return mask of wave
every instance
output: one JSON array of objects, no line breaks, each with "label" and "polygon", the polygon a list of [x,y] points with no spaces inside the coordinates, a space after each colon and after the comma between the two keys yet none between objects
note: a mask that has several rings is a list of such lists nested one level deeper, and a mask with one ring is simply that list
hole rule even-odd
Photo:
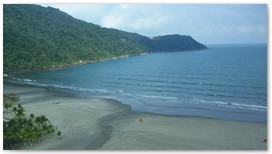
[{"label": "wave", "polygon": [[[206,96],[211,96],[224,97],[231,98],[229,97],[241,98],[260,99],[265,100],[266,98],[266,93],[256,92],[257,91],[252,92],[242,91],[239,89],[235,89],[227,90],[223,88],[219,89],[220,88],[214,89],[209,88],[211,87],[203,88],[198,87],[194,88],[174,85],[150,85],[144,84],[128,83],[116,82],[106,81],[106,83],[115,84],[113,85],[118,85],[118,87],[123,87],[119,85],[129,86],[128,85],[136,86],[136,87],[141,89],[141,91],[159,92],[160,93],[170,92],[180,94],[192,94]],[[160,88],[161,89],[156,89],[156,88]],[[209,92],[211,93],[206,93]]]},{"label": "wave", "polygon": [[[244,75],[234,74],[227,74],[209,73],[205,73],[199,74],[190,72],[190,74],[182,74],[182,76],[180,76],[180,73],[170,72],[167,74],[178,74],[176,75],[156,75],[151,73],[153,75],[149,75],[147,74],[151,74],[148,72],[140,74],[134,73],[136,74],[131,74],[113,73],[111,71],[110,75],[121,76],[141,77],[147,78],[145,77],[152,78],[159,78],[170,79],[168,78],[175,79],[190,79],[196,80],[194,79],[201,80],[210,80],[212,81],[217,80],[236,81],[238,76],[239,80],[245,80],[254,78],[254,80],[258,80],[257,79],[262,81],[265,76],[258,76],[248,75],[242,74]],[[106,74],[110,74],[108,73],[103,73]],[[107,76],[109,75],[104,75]],[[230,78],[225,78],[228,77]]]},{"label": "wave", "polygon": [[[238,81],[237,78],[238,76],[240,80],[252,82],[250,79],[252,79],[252,76],[244,76],[230,75],[231,78],[226,78],[226,75],[210,74],[200,74],[194,75],[190,73],[190,74],[186,76],[184,73],[182,76],[173,76],[157,75],[153,75],[148,77],[150,78],[168,79],[170,78],[173,79],[179,79],[192,80],[209,81],[222,81],[222,80],[230,82],[229,81],[235,82]],[[254,81],[258,80],[259,82],[263,81],[263,77],[254,77]],[[147,77],[144,73],[143,75],[140,75],[140,77]],[[138,76],[136,75],[132,75],[132,77]]]},{"label": "wave", "polygon": [[[116,85],[130,85],[141,86],[150,87],[167,88],[180,88],[185,89],[183,88],[187,89],[189,87],[180,86],[176,86],[178,85],[174,83],[181,83],[183,82],[178,82],[170,81],[164,82],[169,84],[165,85],[154,85],[150,84],[136,83],[129,83],[108,81],[103,81],[103,82]],[[250,88],[256,90],[256,88],[262,90],[262,89],[266,89],[266,87],[260,87],[254,86],[248,87],[250,86],[244,86],[228,85],[221,85],[221,87],[224,86],[230,88]],[[204,84],[208,85],[220,87],[220,85],[219,84],[215,85],[217,84],[210,84],[199,82],[197,83],[185,83],[183,84],[192,85],[206,85]],[[202,89],[205,90],[207,89]],[[197,88],[199,88],[198,86]]]},{"label": "wave", "polygon": [[37,81],[36,80],[32,80],[27,78],[28,79],[20,79],[13,77],[11,77],[11,79],[16,80],[20,82],[26,83],[25,82],[29,83],[33,83]]},{"label": "wave", "polygon": [[[212,101],[196,99],[187,98],[169,97],[164,96],[148,95],[135,95],[124,93],[124,95],[129,96],[131,96],[135,98],[147,107],[149,106],[150,107],[170,107],[169,104],[170,104],[174,105],[171,107],[175,108],[179,108],[179,105],[190,104],[192,104],[191,103],[200,105],[196,108],[202,108],[201,105],[204,105],[221,107],[226,108],[232,108],[245,110],[244,113],[247,110],[253,110],[263,112],[267,111],[267,107],[265,106],[258,105],[254,105],[238,103],[231,102],[217,101]],[[158,102],[154,104],[147,101]],[[168,100],[171,101],[166,103],[166,102],[164,101]],[[150,99],[152,100],[146,100],[146,98]]]},{"label": "wave", "polygon": [[[249,85],[241,85],[227,84],[217,83],[201,82],[194,82],[178,81],[166,80],[168,81],[162,80],[158,80],[142,79],[135,78],[121,77],[117,77],[116,80],[125,81],[140,81],[141,83],[145,82],[161,83],[182,84],[182,85],[186,84],[191,85],[200,85],[211,86],[228,87],[233,87],[242,88],[240,87],[256,89],[257,88],[262,89],[267,87],[263,86]],[[117,82],[117,84],[126,84],[128,83]],[[110,82],[109,80],[109,83],[113,83],[115,82]]]},{"label": "wave", "polygon": [[21,79],[25,82],[37,82],[35,80],[27,79]]},{"label": "wave", "polygon": [[208,101],[196,99],[194,99],[193,98],[192,103],[204,104],[206,105],[219,106],[231,108],[245,109],[250,110],[263,111],[267,111],[267,107],[265,106],[258,105],[246,104],[236,103],[230,102],[214,101]]},{"label": "wave", "polygon": [[[200,96],[215,97],[233,98],[249,99],[254,100],[265,100],[268,98],[264,97],[259,97],[257,94],[251,93],[255,96],[245,95],[247,94],[241,95],[235,95],[235,94],[233,91],[232,94],[226,94],[210,93],[205,92],[207,91],[211,91],[220,92],[220,90],[215,90],[205,89],[204,93],[198,92],[194,92],[188,91],[187,87],[185,91],[181,91],[169,90],[170,89],[164,90],[151,90],[153,89],[144,90],[142,91],[156,92],[160,93],[164,93],[168,92],[173,93],[184,95],[184,94],[189,95],[196,95]],[[198,89],[191,89],[195,91],[200,90]]]},{"label": "wave", "polygon": [[69,86],[63,85],[61,82],[60,85],[56,84],[39,83],[35,81],[37,80],[25,79],[20,79],[13,77],[11,81],[12,82],[16,83],[21,84],[31,85],[45,88],[49,88],[64,89],[76,91],[83,92],[90,92],[104,94],[110,94],[114,92],[112,92],[107,90],[99,89],[90,89],[79,87],[73,86]]},{"label": "wave", "polygon": [[154,98],[158,99],[171,100],[178,100],[178,98],[176,97],[171,97],[159,96],[145,95],[134,95],[137,96],[147,98]]},{"label": "wave", "polygon": [[[218,106],[226,108],[233,108],[249,110],[264,111],[268,110],[266,106],[265,106],[249,104],[245,104],[233,102],[214,101],[210,101],[198,99],[193,99],[188,97],[186,98],[180,98],[172,96],[173,97],[167,96],[150,95],[136,94],[132,94],[128,93],[121,89],[114,91],[107,90],[103,89],[90,89],[73,86],[68,86],[60,84],[61,85],[51,84],[39,83],[34,80],[28,79],[18,79],[13,77],[12,79],[18,80],[17,81],[17,82],[30,85],[35,85],[41,87],[46,87],[44,88],[50,87],[60,89],[64,89],[76,91],[85,93],[88,92],[88,96],[89,92],[94,94],[94,96],[98,96],[99,97],[102,95],[117,95],[117,97],[121,96],[132,97],[136,98],[144,102],[148,99],[149,100],[150,99],[154,102],[158,101],[162,101],[171,100],[172,103],[177,103],[176,106],[175,105],[173,106],[177,108],[179,103],[183,103],[188,104],[192,103],[194,104],[205,105]],[[217,94],[207,94],[209,95],[218,96]],[[197,93],[195,94],[199,95],[201,94]],[[128,104],[125,101],[124,104]],[[146,106],[148,106],[147,102],[146,104]],[[230,97],[234,97],[232,96],[227,96]],[[180,92],[183,93],[185,92]]]}]

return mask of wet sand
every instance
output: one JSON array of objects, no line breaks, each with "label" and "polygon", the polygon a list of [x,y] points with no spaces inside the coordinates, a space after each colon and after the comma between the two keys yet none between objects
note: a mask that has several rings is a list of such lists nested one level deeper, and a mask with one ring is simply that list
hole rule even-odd
[{"label": "wet sand", "polygon": [[[204,118],[164,116],[155,114],[139,113],[132,112],[129,107],[113,100],[92,98],[82,98],[64,95],[59,95],[55,92],[50,92],[42,88],[13,86],[9,85],[4,85],[4,93],[8,93],[13,92],[20,96],[21,100],[20,102],[26,110],[27,114],[33,113],[36,115],[46,115],[52,124],[57,126],[62,132],[62,138],[44,139],[39,143],[36,143],[32,146],[21,147],[22,149],[29,150],[84,150],[88,149],[107,150],[252,150],[267,150],[267,144],[262,142],[267,136],[267,123],[259,123],[239,122]],[[54,104],[53,101],[59,101],[60,103]]]}]

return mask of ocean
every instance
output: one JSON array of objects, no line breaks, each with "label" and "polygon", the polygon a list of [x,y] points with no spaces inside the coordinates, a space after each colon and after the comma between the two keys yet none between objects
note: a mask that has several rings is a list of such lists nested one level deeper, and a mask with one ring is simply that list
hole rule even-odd
[{"label": "ocean", "polygon": [[221,119],[238,121],[259,122],[267,122],[267,44],[244,44],[242,45],[210,45],[207,50],[203,50],[176,52],[165,52],[155,53],[139,56],[134,56],[124,59],[110,60],[103,62],[92,63],[60,69],[9,75],[4,75],[4,79],[19,83],[40,86],[58,90],[81,97],[92,97],[113,99],[130,106],[134,112],[144,112],[162,114],[174,116],[191,116]]}]

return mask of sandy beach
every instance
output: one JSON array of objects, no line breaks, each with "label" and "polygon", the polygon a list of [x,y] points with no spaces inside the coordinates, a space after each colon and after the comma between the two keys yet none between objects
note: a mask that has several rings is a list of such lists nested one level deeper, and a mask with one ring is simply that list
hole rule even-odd
[{"label": "sandy beach", "polygon": [[[113,100],[92,98],[83,98],[66,95],[60,95],[55,92],[50,92],[42,88],[4,85],[4,93],[8,93],[13,92],[20,96],[21,99],[20,104],[22,104],[28,114],[33,113],[36,115],[46,115],[52,124],[57,126],[62,132],[62,138],[44,139],[39,143],[36,143],[32,146],[21,147],[24,150],[84,150],[88,149],[107,150],[267,150],[267,144],[262,142],[267,136],[267,123],[259,123],[239,122],[204,118],[188,117],[180,117],[166,116],[153,114],[132,112],[129,107]],[[54,105],[53,101],[59,101],[60,103]]]}]

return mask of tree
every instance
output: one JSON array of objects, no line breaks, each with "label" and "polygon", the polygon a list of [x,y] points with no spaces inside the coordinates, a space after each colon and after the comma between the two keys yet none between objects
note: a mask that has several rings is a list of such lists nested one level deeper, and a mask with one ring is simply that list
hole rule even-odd
[{"label": "tree", "polygon": [[35,122],[39,127],[42,123],[42,121],[40,116],[38,116],[35,118]]},{"label": "tree", "polygon": [[60,139],[61,137],[62,131],[61,133],[60,129],[58,132],[57,130],[57,134]]},{"label": "tree", "polygon": [[8,103],[8,108],[9,112],[11,112],[12,104],[10,103]]},{"label": "tree", "polygon": [[7,114],[12,106],[12,104],[8,103],[7,102],[4,106],[4,110],[6,110],[3,112],[7,112]]},{"label": "tree", "polygon": [[21,142],[23,142],[24,147],[26,145],[25,141],[26,143],[26,139],[28,135],[26,129],[25,128],[21,128],[18,132],[18,137]]},{"label": "tree", "polygon": [[35,117],[33,113],[30,114],[30,119],[32,119],[32,121]]},{"label": "tree", "polygon": [[41,123],[45,123],[49,122],[49,121],[45,115],[42,115],[40,116],[41,120],[40,118],[41,122]]},{"label": "tree", "polygon": [[15,112],[15,118],[11,119],[7,122],[4,122],[3,127],[4,145],[4,149],[14,149],[15,145],[19,143],[21,143],[25,146],[27,141],[28,142],[29,142],[31,146],[33,145],[33,141],[36,139],[40,140],[42,136],[50,136],[56,132],[53,125],[51,124],[45,115],[43,115],[35,117],[34,113],[29,115],[31,116],[27,117],[25,116],[24,109],[21,105],[16,106],[18,107],[13,107],[13,111]]},{"label": "tree", "polygon": [[25,129],[27,134],[26,138],[29,142],[32,147],[33,141],[34,136],[35,138],[35,132],[33,130],[33,125],[28,125],[28,127],[27,125]]},{"label": "tree", "polygon": [[17,107],[13,107],[13,110],[12,110],[16,115],[17,111]]},{"label": "tree", "polygon": [[24,109],[25,108],[21,107],[21,105],[18,105],[17,109],[16,110],[16,117],[21,119],[22,118],[26,115],[24,113]]}]

